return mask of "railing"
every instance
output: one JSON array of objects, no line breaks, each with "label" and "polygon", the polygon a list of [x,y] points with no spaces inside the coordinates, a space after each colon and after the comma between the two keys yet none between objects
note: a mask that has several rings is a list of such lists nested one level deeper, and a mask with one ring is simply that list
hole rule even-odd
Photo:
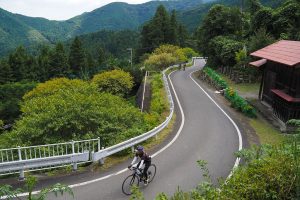
[{"label": "railing", "polygon": [[282,121],[285,123],[289,120],[292,119],[298,119],[300,116],[300,103],[294,102],[288,102],[281,98],[276,95],[274,95],[273,104],[273,111],[276,117],[277,117]]},{"label": "railing", "polygon": [[169,69],[177,66],[171,66],[162,72],[164,84],[170,106],[170,113],[164,122],[150,131],[136,137],[123,142],[101,150],[100,139],[86,140],[44,145],[24,147],[20,147],[0,150],[0,175],[15,173],[20,173],[19,179],[24,179],[24,171],[32,171],[52,167],[58,167],[64,165],[68,165],[72,164],[75,171],[77,168],[77,163],[82,162],[99,161],[104,162],[104,158],[108,156],[121,151],[127,148],[129,148],[150,138],[157,134],[168,125],[173,115],[174,109],[174,104],[168,82],[165,72]]},{"label": "railing", "polygon": [[36,146],[20,147],[8,149],[0,149],[0,156],[1,158],[0,163],[0,174],[2,175],[20,172],[20,179],[24,178],[24,170],[30,170],[30,171],[42,169],[53,166],[59,166],[67,164],[73,164],[73,169],[76,170],[78,162],[85,162],[89,161],[89,152],[94,152],[100,150],[100,138],[96,139],[78,141],[74,141],[62,143],[42,145]]}]

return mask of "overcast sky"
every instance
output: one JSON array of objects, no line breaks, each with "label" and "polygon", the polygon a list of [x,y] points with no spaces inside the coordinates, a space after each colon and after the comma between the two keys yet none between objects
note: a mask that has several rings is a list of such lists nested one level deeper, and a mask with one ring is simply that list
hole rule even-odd
[{"label": "overcast sky", "polygon": [[137,4],[147,2],[151,0],[118,0],[120,1],[112,0],[0,0],[0,7],[11,12],[21,14],[28,16],[38,17],[42,17],[54,20],[64,20],[86,12],[91,11],[102,6],[112,2],[126,2],[132,4]]}]

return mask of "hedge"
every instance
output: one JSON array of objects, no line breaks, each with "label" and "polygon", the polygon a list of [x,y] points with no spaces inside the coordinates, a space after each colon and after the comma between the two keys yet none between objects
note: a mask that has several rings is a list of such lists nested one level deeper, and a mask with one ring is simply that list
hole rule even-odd
[{"label": "hedge", "polygon": [[208,67],[204,67],[203,71],[211,80],[215,86],[219,88],[224,89],[224,94],[226,99],[227,99],[231,102],[231,106],[237,110],[240,111],[249,117],[254,118],[256,117],[256,111],[245,99],[238,95],[238,94],[233,88],[229,87],[226,81],[222,79],[223,78],[212,69]]}]

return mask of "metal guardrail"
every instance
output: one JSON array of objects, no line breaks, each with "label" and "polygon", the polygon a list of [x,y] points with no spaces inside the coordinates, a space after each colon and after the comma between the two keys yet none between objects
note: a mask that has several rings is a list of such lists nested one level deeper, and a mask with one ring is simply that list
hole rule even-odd
[{"label": "metal guardrail", "polygon": [[20,174],[19,178],[24,179],[24,171],[32,171],[47,167],[58,167],[67,164],[72,164],[74,170],[77,170],[77,162],[99,161],[103,162],[103,159],[108,156],[134,146],[135,145],[144,141],[154,136],[166,127],[169,123],[173,115],[174,109],[174,104],[168,82],[165,72],[171,68],[177,67],[175,66],[171,66],[163,71],[163,80],[168,99],[170,106],[170,114],[163,123],[151,130],[143,134],[123,142],[101,150],[100,142],[100,138],[89,140],[75,141],[62,143],[42,145],[37,146],[21,147],[6,149],[0,149],[0,175],[15,173],[19,172]]},{"label": "metal guardrail", "polygon": [[89,161],[89,152],[94,152],[100,150],[100,138],[97,139],[74,141],[62,143],[42,145],[35,146],[21,147],[6,149],[0,149],[0,174],[2,175],[15,173],[20,172],[20,179],[24,179],[24,171],[27,170],[33,171],[42,169],[46,167],[60,166],[66,164],[72,164],[74,170],[77,170],[77,162],[85,162]]}]

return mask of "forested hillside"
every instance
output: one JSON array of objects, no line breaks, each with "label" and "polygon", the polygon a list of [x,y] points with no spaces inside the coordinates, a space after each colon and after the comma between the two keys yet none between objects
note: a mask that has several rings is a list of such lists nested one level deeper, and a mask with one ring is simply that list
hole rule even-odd
[{"label": "forested hillside", "polygon": [[[196,29],[211,6],[216,3],[219,3],[227,5],[236,5],[240,6],[241,1],[235,0],[221,0],[217,1],[211,0],[180,0],[178,1],[151,1],[143,4],[133,5],[125,3],[112,3],[97,9],[91,12],[88,12],[65,21],[54,21],[41,18],[29,17],[8,12],[0,8],[0,43],[1,47],[0,52],[0,56],[8,53],[19,45],[23,45],[26,47],[35,47],[42,43],[53,44],[59,41],[67,40],[78,35],[95,32],[102,30],[112,30],[117,31],[127,29],[137,31],[141,25],[150,19],[154,14],[157,6],[164,5],[168,11],[176,10],[179,20],[185,25],[191,33]],[[272,0],[261,1],[267,5],[277,5],[281,0],[278,1]]]}]

